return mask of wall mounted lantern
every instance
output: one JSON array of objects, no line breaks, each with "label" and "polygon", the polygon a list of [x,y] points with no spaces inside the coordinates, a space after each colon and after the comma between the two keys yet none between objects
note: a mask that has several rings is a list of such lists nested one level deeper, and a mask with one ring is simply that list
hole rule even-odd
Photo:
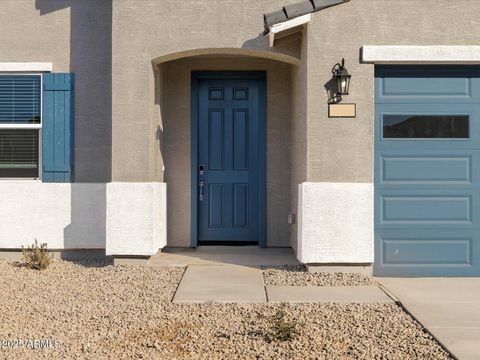
[{"label": "wall mounted lantern", "polygon": [[332,69],[333,78],[329,81],[330,85],[327,90],[329,96],[328,107],[328,116],[332,118],[356,118],[356,104],[352,103],[352,104],[341,103],[343,94],[348,96],[351,76],[345,67],[345,60],[342,59],[341,63],[337,63]]},{"label": "wall mounted lantern", "polygon": [[332,73],[334,76],[336,82],[337,88],[335,96],[337,98],[340,100],[342,95],[349,95],[349,89],[351,76],[345,67],[345,61],[343,58],[341,64],[337,63],[332,69]]}]

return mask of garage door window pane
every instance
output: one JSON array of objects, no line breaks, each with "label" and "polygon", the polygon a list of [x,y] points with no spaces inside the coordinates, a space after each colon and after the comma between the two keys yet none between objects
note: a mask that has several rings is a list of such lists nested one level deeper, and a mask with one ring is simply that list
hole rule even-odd
[{"label": "garage door window pane", "polygon": [[383,115],[383,138],[417,138],[421,139],[440,138],[469,138],[469,115]]}]

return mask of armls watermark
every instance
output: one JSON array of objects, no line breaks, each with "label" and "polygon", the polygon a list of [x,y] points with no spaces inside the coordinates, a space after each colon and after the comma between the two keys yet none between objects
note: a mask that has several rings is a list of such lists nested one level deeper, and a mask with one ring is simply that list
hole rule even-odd
[{"label": "armls watermark", "polygon": [[23,348],[28,349],[57,349],[61,347],[60,341],[56,339],[6,339],[4,340],[0,340],[0,347],[2,350],[11,349],[19,349]]}]

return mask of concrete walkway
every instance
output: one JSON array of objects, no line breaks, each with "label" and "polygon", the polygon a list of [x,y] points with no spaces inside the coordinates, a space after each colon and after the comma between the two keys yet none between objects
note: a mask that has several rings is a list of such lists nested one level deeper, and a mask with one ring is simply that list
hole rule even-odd
[{"label": "concrete walkway", "polygon": [[266,302],[262,272],[258,269],[248,267],[240,266],[208,265],[189,265],[179,285],[173,300],[174,303],[198,303],[214,301],[217,302]]},{"label": "concrete walkway", "polygon": [[238,303],[295,302],[332,302],[365,303],[377,303],[394,302],[381,290],[375,286],[331,287],[307,286],[265,286],[262,271],[258,268],[234,265],[204,265],[194,264],[188,266],[175,294],[173,301],[175,303],[233,302]]},{"label": "concrete walkway", "polygon": [[396,297],[409,312],[425,327],[456,357],[461,360],[480,360],[480,278],[377,278],[377,281]]}]

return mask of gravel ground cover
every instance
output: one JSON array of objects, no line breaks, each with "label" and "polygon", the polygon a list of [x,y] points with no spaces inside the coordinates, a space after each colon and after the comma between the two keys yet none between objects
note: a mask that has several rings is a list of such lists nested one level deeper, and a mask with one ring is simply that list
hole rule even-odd
[{"label": "gravel ground cover", "polygon": [[375,281],[372,277],[360,274],[350,273],[309,273],[304,265],[286,265],[284,266],[262,267],[265,285],[284,286],[348,286],[371,285],[375,285]]},{"label": "gravel ground cover", "polygon": [[[448,354],[404,312],[398,306],[391,304],[376,305],[354,304],[218,304],[174,305],[170,301],[185,269],[176,267],[107,266],[101,263],[75,264],[56,260],[51,268],[41,272],[16,266],[10,262],[0,261],[0,274],[2,281],[0,296],[0,340],[29,339],[55,339],[60,341],[61,347],[48,349],[10,348],[3,346],[0,350],[0,358],[21,359],[201,359],[449,359]],[[283,342],[267,340],[272,331],[272,318],[281,308],[288,322],[294,326],[298,334],[295,339]]]}]

